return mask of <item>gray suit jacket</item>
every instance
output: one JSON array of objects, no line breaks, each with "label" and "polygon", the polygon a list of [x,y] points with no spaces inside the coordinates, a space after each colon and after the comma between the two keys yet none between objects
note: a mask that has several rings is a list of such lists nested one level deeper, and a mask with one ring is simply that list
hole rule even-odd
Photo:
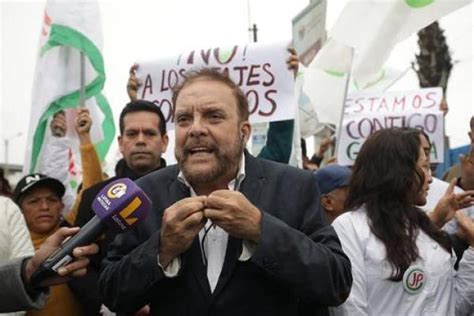
[{"label": "gray suit jacket", "polygon": [[338,238],[333,228],[324,222],[320,206],[319,192],[310,172],[246,155],[246,175],[239,190],[263,213],[261,238],[250,260],[245,262],[238,261],[242,248],[242,240],[229,235],[224,265],[215,290],[211,293],[197,236],[190,248],[181,255],[182,263],[178,277],[166,278],[157,262],[160,240],[160,228],[163,211],[177,201],[189,196],[189,189],[177,180],[178,168],[174,166],[154,172],[136,181],[150,197],[153,203],[153,208],[147,219],[130,232],[117,236],[110,248],[101,273],[99,285],[107,306],[116,311],[129,313],[146,304],[150,304],[152,315],[319,315],[328,313],[326,307],[341,304],[348,296],[352,282],[350,261],[343,252]]},{"label": "gray suit jacket", "polygon": [[18,258],[0,263],[0,312],[4,313],[32,309],[41,309],[46,301],[48,292],[46,291],[41,291],[37,293],[36,297],[30,297],[25,288],[21,276],[21,271],[23,260],[26,258]]}]

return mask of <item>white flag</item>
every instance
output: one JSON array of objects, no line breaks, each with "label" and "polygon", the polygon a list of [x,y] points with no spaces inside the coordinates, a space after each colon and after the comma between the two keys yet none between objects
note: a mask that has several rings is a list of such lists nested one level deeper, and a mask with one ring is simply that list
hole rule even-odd
[{"label": "white flag", "polygon": [[334,40],[329,40],[310,65],[305,71],[304,76],[303,92],[308,96],[320,122],[338,125],[342,114],[342,107],[346,93],[353,57],[353,49],[347,46],[337,44]]},{"label": "white flag", "polygon": [[[65,110],[67,118],[74,112],[73,108],[79,107],[80,81],[80,52],[85,54],[85,91],[86,105],[89,109],[93,122],[91,135],[101,160],[103,160],[114,138],[115,130],[111,108],[101,92],[104,86],[105,78],[104,62],[101,51],[102,45],[102,38],[99,9],[96,1],[78,1],[74,0],[66,1],[49,0],[46,5],[41,32],[32,97],[31,115],[27,142],[27,150],[24,163],[24,173],[41,172],[40,160],[60,160],[65,161],[67,170],[57,170],[57,174],[69,173],[73,178],[80,174],[79,146],[73,124],[69,124],[66,140],[70,148],[69,153],[63,154],[59,158],[54,156],[55,148],[48,148],[48,138],[52,137],[49,128],[49,121],[55,113],[61,110]],[[75,179],[72,183],[81,179]],[[74,122],[69,118],[70,123]]]},{"label": "white flag", "polygon": [[[343,103],[338,101],[344,99],[347,92],[345,87],[350,86],[344,81],[349,73],[354,81],[358,83],[359,87],[370,86],[374,79],[380,76],[382,67],[395,45],[436,20],[472,2],[472,0],[349,0],[330,33],[328,42],[323,47],[308,68],[309,76],[305,75],[305,84],[303,89],[309,96],[322,123],[339,124]],[[340,56],[351,56],[345,52],[353,48],[353,58],[352,67],[347,65],[347,58]]]},{"label": "white flag", "polygon": [[96,1],[59,1],[49,0],[46,5],[40,39],[40,47],[37,61],[35,79],[33,87],[31,115],[28,138],[27,152],[24,167],[25,173],[35,172],[40,155],[48,152],[43,146],[48,132],[48,121],[54,113],[62,110],[79,107],[80,71],[80,52],[84,52],[86,63],[86,92],[87,106],[90,110],[94,121],[92,134],[93,139],[102,138],[96,145],[100,159],[104,158],[113,139],[115,131],[111,109],[106,99],[101,93],[105,80],[104,62],[101,51],[102,38],[99,9]]},{"label": "white flag", "polygon": [[471,0],[352,0],[346,5],[330,33],[330,37],[345,45],[354,48],[355,52],[352,74],[357,80],[363,80],[365,76],[370,76],[379,71],[397,43],[442,17],[472,2]]}]

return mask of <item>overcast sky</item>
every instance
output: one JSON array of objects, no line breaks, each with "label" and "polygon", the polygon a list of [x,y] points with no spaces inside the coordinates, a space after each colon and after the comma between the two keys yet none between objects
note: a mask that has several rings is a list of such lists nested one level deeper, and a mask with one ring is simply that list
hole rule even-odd
[{"label": "overcast sky", "polygon": [[[181,0],[115,1],[100,1],[104,38],[104,55],[107,78],[104,92],[113,109],[116,123],[121,109],[127,101],[125,88],[129,67],[134,61],[173,55],[184,49],[217,46],[248,42],[248,0]],[[22,164],[31,104],[31,91],[41,22],[45,1],[8,1],[0,0],[1,20],[0,139],[0,162],[5,160],[4,140],[9,139],[8,159],[10,163]],[[472,41],[474,25],[472,17],[473,4],[443,19],[441,23],[445,30],[454,60],[459,61],[454,67],[448,90],[448,101],[451,109],[448,118],[446,130],[454,147],[468,142],[466,135],[470,116],[474,114],[474,107],[472,91],[474,71],[472,62],[473,52]],[[258,23],[258,42],[273,42],[291,38],[291,19],[308,4],[310,0],[251,0],[250,5],[250,23]],[[410,65],[416,51],[416,36],[396,46],[387,64],[392,68],[405,69]],[[328,3],[327,28],[331,28],[346,0],[333,0]],[[414,74],[410,72],[390,90],[416,89],[419,84]],[[117,151],[115,145],[109,156]]]}]

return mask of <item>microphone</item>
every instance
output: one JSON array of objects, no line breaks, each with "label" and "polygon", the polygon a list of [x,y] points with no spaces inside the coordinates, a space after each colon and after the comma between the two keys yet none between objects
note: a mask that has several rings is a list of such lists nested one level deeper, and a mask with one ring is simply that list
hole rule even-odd
[{"label": "microphone", "polygon": [[123,178],[114,181],[105,186],[98,194],[95,198],[92,204],[92,208],[96,215],[80,229],[78,233],[70,238],[64,241],[60,248],[53,252],[32,275],[30,282],[33,287],[39,286],[40,282],[49,277],[56,275],[59,268],[69,263],[74,259],[72,253],[74,248],[90,244],[100,236],[107,227],[118,233],[125,232],[145,218],[151,208],[151,202],[147,195],[131,180],[127,178]]}]

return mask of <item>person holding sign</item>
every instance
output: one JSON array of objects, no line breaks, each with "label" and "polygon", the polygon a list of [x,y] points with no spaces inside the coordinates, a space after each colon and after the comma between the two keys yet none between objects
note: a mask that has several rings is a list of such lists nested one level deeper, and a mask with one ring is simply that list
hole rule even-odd
[{"label": "person holding sign", "polygon": [[349,210],[334,221],[333,225],[339,236],[344,250],[351,259],[354,281],[349,298],[341,307],[335,309],[335,315],[465,315],[474,303],[474,223],[458,211],[455,215],[460,225],[460,232],[465,236],[470,246],[459,263],[459,271],[454,271],[455,257],[447,234],[439,229],[418,206],[426,203],[426,196],[432,179],[427,158],[423,149],[419,130],[408,128],[391,128],[378,131],[366,140],[359,153],[354,164],[349,193],[346,204]]},{"label": "person holding sign", "polygon": [[239,87],[225,75],[208,68],[187,75],[183,83],[175,89],[173,96],[175,111],[175,155],[179,164],[152,173],[138,180],[137,184],[151,197],[154,211],[134,230],[117,237],[110,247],[100,278],[100,288],[107,305],[112,311],[130,313],[150,303],[150,314],[179,315],[296,315],[302,311],[327,314],[327,307],[341,304],[349,294],[351,284],[350,263],[340,247],[338,238],[333,229],[324,222],[319,203],[319,195],[311,173],[281,164],[253,157],[244,149],[251,132],[247,101]]}]

